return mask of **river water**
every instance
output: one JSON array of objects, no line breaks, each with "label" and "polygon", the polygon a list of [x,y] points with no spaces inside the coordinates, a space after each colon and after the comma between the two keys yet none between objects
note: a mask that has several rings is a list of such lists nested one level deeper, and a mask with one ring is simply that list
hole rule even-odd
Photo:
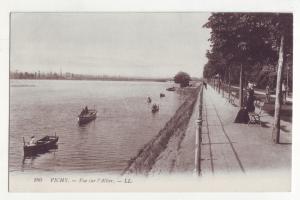
[{"label": "river water", "polygon": [[[54,80],[11,80],[10,86],[9,164],[9,171],[30,171],[88,171],[120,173],[127,165],[127,161],[136,155],[139,149],[152,139],[172,116],[185,98],[175,92],[169,92],[164,89],[173,86],[173,83],[161,82],[92,81]],[[27,142],[33,134],[38,139],[46,135],[53,135],[56,133],[59,137],[58,148],[46,153],[35,156],[23,157],[23,136]],[[97,119],[84,126],[77,125],[77,116],[85,105],[91,108],[96,108],[98,112]],[[151,111],[151,105],[146,102],[147,96],[151,97],[154,102],[160,104],[160,111],[153,115]],[[159,97],[160,92],[164,92],[167,96],[163,98]]]}]

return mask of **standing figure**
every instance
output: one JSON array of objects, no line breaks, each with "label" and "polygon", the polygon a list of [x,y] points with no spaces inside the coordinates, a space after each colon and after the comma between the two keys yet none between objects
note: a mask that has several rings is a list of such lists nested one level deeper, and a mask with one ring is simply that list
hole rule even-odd
[{"label": "standing figure", "polygon": [[205,88],[206,90],[207,88],[207,84],[205,80],[203,80],[203,84]]},{"label": "standing figure", "polygon": [[240,109],[236,117],[234,122],[237,123],[248,123],[250,119],[249,118],[249,112],[253,112],[255,111],[255,107],[254,102],[255,101],[254,90],[249,89],[247,92],[247,94],[244,98],[244,107]]},{"label": "standing figure", "polygon": [[284,80],[282,84],[282,103],[285,104],[286,102],[287,88],[287,86],[285,80]]},{"label": "standing figure", "polygon": [[254,90],[252,89],[253,90],[248,90],[247,93],[245,104],[247,112],[250,113],[248,112],[253,112],[255,111],[255,107],[254,102],[255,101]]},{"label": "standing figure", "polygon": [[268,83],[265,89],[266,99],[266,103],[269,103],[270,101],[270,88]]},{"label": "standing figure", "polygon": [[254,83],[249,81],[248,82],[247,89],[250,90],[254,90]]}]

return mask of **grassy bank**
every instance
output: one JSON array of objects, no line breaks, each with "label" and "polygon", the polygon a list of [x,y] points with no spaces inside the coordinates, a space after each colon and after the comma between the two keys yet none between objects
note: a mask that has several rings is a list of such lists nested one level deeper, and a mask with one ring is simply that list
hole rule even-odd
[{"label": "grassy bank", "polygon": [[190,88],[180,89],[176,91],[186,96],[184,103],[179,107],[174,115],[159,132],[156,136],[141,149],[139,151],[136,156],[129,161],[127,166],[123,172],[123,174],[130,173],[147,175],[151,170],[156,161],[157,157],[165,150],[168,144],[170,139],[174,136],[179,137],[184,137],[184,133],[186,129],[193,111],[194,107],[199,91],[200,87],[195,88]]}]

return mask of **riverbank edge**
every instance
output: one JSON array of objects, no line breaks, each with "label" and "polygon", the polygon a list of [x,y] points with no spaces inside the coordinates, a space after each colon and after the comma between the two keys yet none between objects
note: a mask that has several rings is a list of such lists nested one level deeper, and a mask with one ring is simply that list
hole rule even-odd
[{"label": "riverbank edge", "polygon": [[177,132],[181,132],[183,134],[179,134],[180,135],[184,134],[186,130],[191,117],[194,110],[194,108],[201,86],[193,88],[186,88],[181,90],[186,90],[187,94],[186,99],[176,111],[175,113],[165,125],[154,138],[144,145],[144,147],[140,149],[136,156],[132,158],[128,161],[128,166],[123,170],[122,174],[131,174],[146,175],[150,172],[156,161],[159,155],[166,149],[170,139],[175,135],[178,135]]}]

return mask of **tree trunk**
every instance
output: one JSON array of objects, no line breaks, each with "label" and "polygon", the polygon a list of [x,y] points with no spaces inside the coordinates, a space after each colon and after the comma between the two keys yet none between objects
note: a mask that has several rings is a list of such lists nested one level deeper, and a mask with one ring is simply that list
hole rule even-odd
[{"label": "tree trunk", "polygon": [[223,81],[221,85],[222,89],[222,97],[224,97],[224,87],[225,83]]},{"label": "tree trunk", "polygon": [[286,80],[286,88],[287,86],[286,90],[286,94],[288,97],[289,93],[289,66],[286,66],[286,71],[287,75]]},{"label": "tree trunk", "polygon": [[229,67],[228,78],[228,99],[230,99],[231,93],[231,70]]},{"label": "tree trunk", "polygon": [[243,64],[241,64],[240,71],[240,81],[239,100],[240,108],[244,107],[243,106],[243,91],[244,79]]},{"label": "tree trunk", "polygon": [[225,70],[222,83],[222,97],[224,97],[224,87],[226,84],[226,76],[227,78],[226,74],[226,70]]},{"label": "tree trunk", "polygon": [[273,141],[278,144],[280,141],[280,115],[282,99],[282,90],[281,88],[282,84],[282,80],[284,60],[284,35],[282,35],[281,38],[279,53],[278,62],[277,76],[276,91],[275,109],[274,118],[274,124],[272,133]]},{"label": "tree trunk", "polygon": [[218,92],[220,95],[220,88],[221,86],[220,77],[218,77]]}]

